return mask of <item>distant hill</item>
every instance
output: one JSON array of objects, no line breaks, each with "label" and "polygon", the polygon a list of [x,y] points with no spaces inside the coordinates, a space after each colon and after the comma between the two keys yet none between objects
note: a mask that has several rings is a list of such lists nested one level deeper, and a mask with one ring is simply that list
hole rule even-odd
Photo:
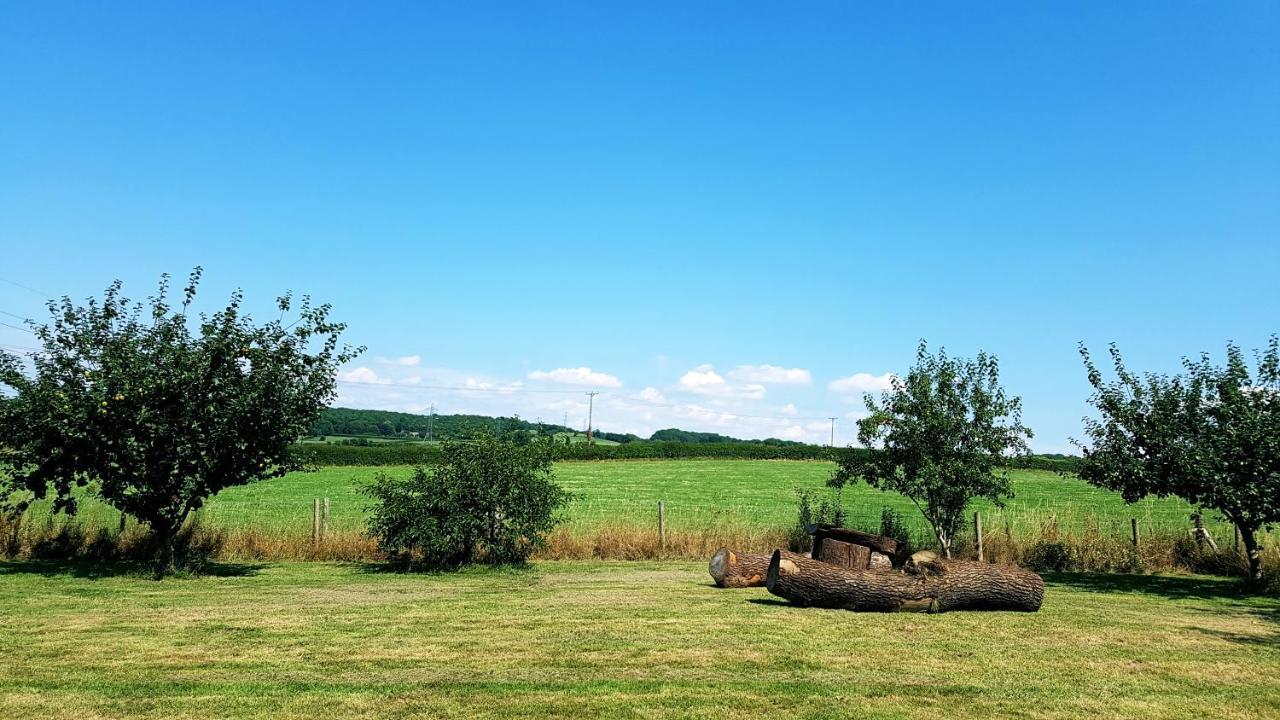
[{"label": "distant hill", "polygon": [[[327,408],[312,429],[312,436],[343,435],[395,438],[431,438],[437,440],[467,439],[483,429],[495,434],[522,432],[546,435],[581,435],[580,430],[553,423],[536,423],[517,417],[493,417],[477,415],[436,415],[433,421],[429,416],[402,412],[340,408]],[[669,428],[656,431],[647,440],[658,442],[709,443],[756,443],[774,445],[804,445],[804,443],[773,438],[762,440],[747,440],[709,432],[698,432]],[[624,444],[646,440],[631,433],[616,433],[594,429],[593,436],[599,439]]]},{"label": "distant hill", "polygon": [[[312,436],[343,435],[395,438],[409,437],[422,439],[449,440],[467,439],[484,430],[497,435],[519,432],[545,435],[580,434],[579,430],[552,423],[536,423],[517,417],[495,417],[462,414],[429,416],[402,412],[340,408],[326,408],[312,430]],[[593,436],[620,444],[642,440],[633,434],[613,433],[594,430]]]}]

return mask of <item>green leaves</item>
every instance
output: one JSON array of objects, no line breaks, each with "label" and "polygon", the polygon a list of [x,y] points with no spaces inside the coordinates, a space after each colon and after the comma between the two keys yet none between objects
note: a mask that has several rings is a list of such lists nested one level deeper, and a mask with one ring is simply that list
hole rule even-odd
[{"label": "green leaves", "polygon": [[1173,376],[1151,373],[1140,376],[1128,371],[1116,346],[1109,348],[1116,380],[1106,381],[1083,344],[1080,350],[1094,394],[1089,400],[1101,417],[1084,419],[1088,444],[1078,443],[1085,457],[1079,475],[1093,485],[1119,491],[1131,502],[1150,495],[1180,497],[1196,505],[1217,510],[1238,527],[1250,561],[1253,580],[1261,580],[1255,532],[1280,520],[1280,339],[1273,335],[1264,350],[1255,353],[1256,368],[1251,371],[1242,351],[1232,343],[1227,345],[1227,363],[1218,367],[1206,355],[1183,361],[1184,373]]},{"label": "green leaves", "polygon": [[942,351],[933,356],[922,340],[915,365],[904,378],[894,377],[892,387],[879,398],[864,396],[869,416],[859,421],[859,442],[871,449],[863,454],[848,454],[842,457],[830,484],[837,486],[861,479],[880,489],[896,491],[913,500],[933,527],[942,549],[948,555],[968,502],[981,496],[998,503],[1012,494],[1007,474],[998,471],[1017,456],[1030,453],[1026,441],[1033,433],[1021,423],[1021,400],[1007,395],[1000,384],[997,357],[981,352],[974,359],[952,358]]},{"label": "green leaves", "polygon": [[447,442],[442,446],[443,464],[429,468],[418,467],[409,481],[394,481],[382,473],[366,491],[375,501],[369,521],[370,534],[377,538],[381,549],[393,558],[432,568],[456,567],[477,560],[494,563],[521,562],[545,541],[545,537],[559,521],[558,514],[571,497],[553,480],[551,442],[509,443],[483,433],[472,442]]},{"label": "green leaves", "polygon": [[32,377],[23,374],[14,359],[0,354],[0,380],[18,393],[0,406],[0,432],[13,451],[4,458],[12,490],[24,490],[37,497],[54,496],[56,510],[75,512],[74,489],[94,481],[103,500],[149,525],[158,536],[171,538],[192,510],[223,488],[281,475],[294,466],[287,447],[308,429],[335,394],[335,369],[361,350],[336,347],[343,325],[328,321],[329,306],[312,307],[304,298],[298,319],[288,328],[276,321],[258,325],[241,312],[242,294],[237,291],[223,310],[191,320],[186,315],[195,298],[202,270],[195,268],[184,290],[181,310],[175,313],[167,302],[168,276],[145,306],[123,298],[119,281],[109,286],[102,298],[76,307],[69,298],[49,302],[51,321],[35,330],[45,352],[35,356]]}]

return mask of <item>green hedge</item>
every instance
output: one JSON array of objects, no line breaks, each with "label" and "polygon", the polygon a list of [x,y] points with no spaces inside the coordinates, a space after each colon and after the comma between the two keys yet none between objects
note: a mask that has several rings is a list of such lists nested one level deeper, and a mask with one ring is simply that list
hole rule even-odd
[{"label": "green hedge", "polygon": [[[834,448],[812,445],[773,445],[754,443],[635,442],[619,445],[556,444],[555,451],[558,460],[684,459],[703,458],[718,459],[801,460],[836,460],[841,454],[865,452],[855,448]],[[357,446],[321,443],[310,443],[293,446],[294,457],[307,464],[319,466],[369,466],[434,464],[442,455],[438,445],[391,443]],[[1031,456],[1013,461],[1012,467],[1074,473],[1080,459],[1066,456]]]},{"label": "green hedge", "polygon": [[[617,445],[557,444],[554,449],[558,460],[666,459],[693,458],[799,460],[834,460],[839,453],[851,451],[818,446],[778,446],[749,443],[716,444],[668,442],[642,442]],[[294,457],[306,464],[320,466],[352,465],[363,466],[431,464],[441,457],[439,446],[433,445],[400,443],[357,446],[321,443],[309,443],[293,446]]]}]

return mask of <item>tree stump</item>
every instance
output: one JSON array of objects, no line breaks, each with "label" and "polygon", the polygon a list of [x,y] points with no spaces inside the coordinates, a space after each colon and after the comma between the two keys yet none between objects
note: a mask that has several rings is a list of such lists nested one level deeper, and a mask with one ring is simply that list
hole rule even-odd
[{"label": "tree stump", "polygon": [[1043,600],[1044,582],[1037,574],[1017,567],[962,561],[933,561],[919,566],[919,574],[865,570],[851,570],[778,550],[771,557],[766,579],[768,591],[799,606],[805,606],[879,612],[918,611],[937,613],[953,610],[992,610],[1037,611]]},{"label": "tree stump", "polygon": [[872,551],[864,546],[830,538],[824,538],[820,544],[815,545],[814,559],[852,570],[864,570],[869,569]]},{"label": "tree stump", "polygon": [[727,548],[721,548],[711,558],[708,569],[717,586],[724,588],[763,587],[770,560],[769,556],[753,554],[735,553]]},{"label": "tree stump", "polygon": [[805,528],[807,533],[814,536],[815,548],[819,547],[826,539],[832,539],[863,546],[893,558],[898,553],[898,544],[895,539],[884,536],[867,533],[855,530],[824,525],[810,525]]}]

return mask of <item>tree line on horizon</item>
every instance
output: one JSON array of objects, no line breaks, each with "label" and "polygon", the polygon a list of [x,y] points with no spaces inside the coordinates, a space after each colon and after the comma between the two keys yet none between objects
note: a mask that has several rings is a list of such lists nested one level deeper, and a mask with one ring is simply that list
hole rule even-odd
[{"label": "tree line on horizon", "polygon": [[[526,420],[518,416],[488,416],[471,414],[425,415],[394,411],[332,407],[325,409],[311,429],[311,436],[344,435],[374,437],[450,440],[467,440],[484,433],[500,436],[525,432],[534,436],[552,436],[562,434],[582,434],[581,430],[558,424]],[[786,446],[803,446],[809,443],[772,438],[762,439],[743,439],[712,432],[702,432],[669,428],[655,431],[647,439],[632,433],[618,433],[592,429],[593,438],[624,444],[636,442],[673,442],[703,444],[746,443]]]}]

